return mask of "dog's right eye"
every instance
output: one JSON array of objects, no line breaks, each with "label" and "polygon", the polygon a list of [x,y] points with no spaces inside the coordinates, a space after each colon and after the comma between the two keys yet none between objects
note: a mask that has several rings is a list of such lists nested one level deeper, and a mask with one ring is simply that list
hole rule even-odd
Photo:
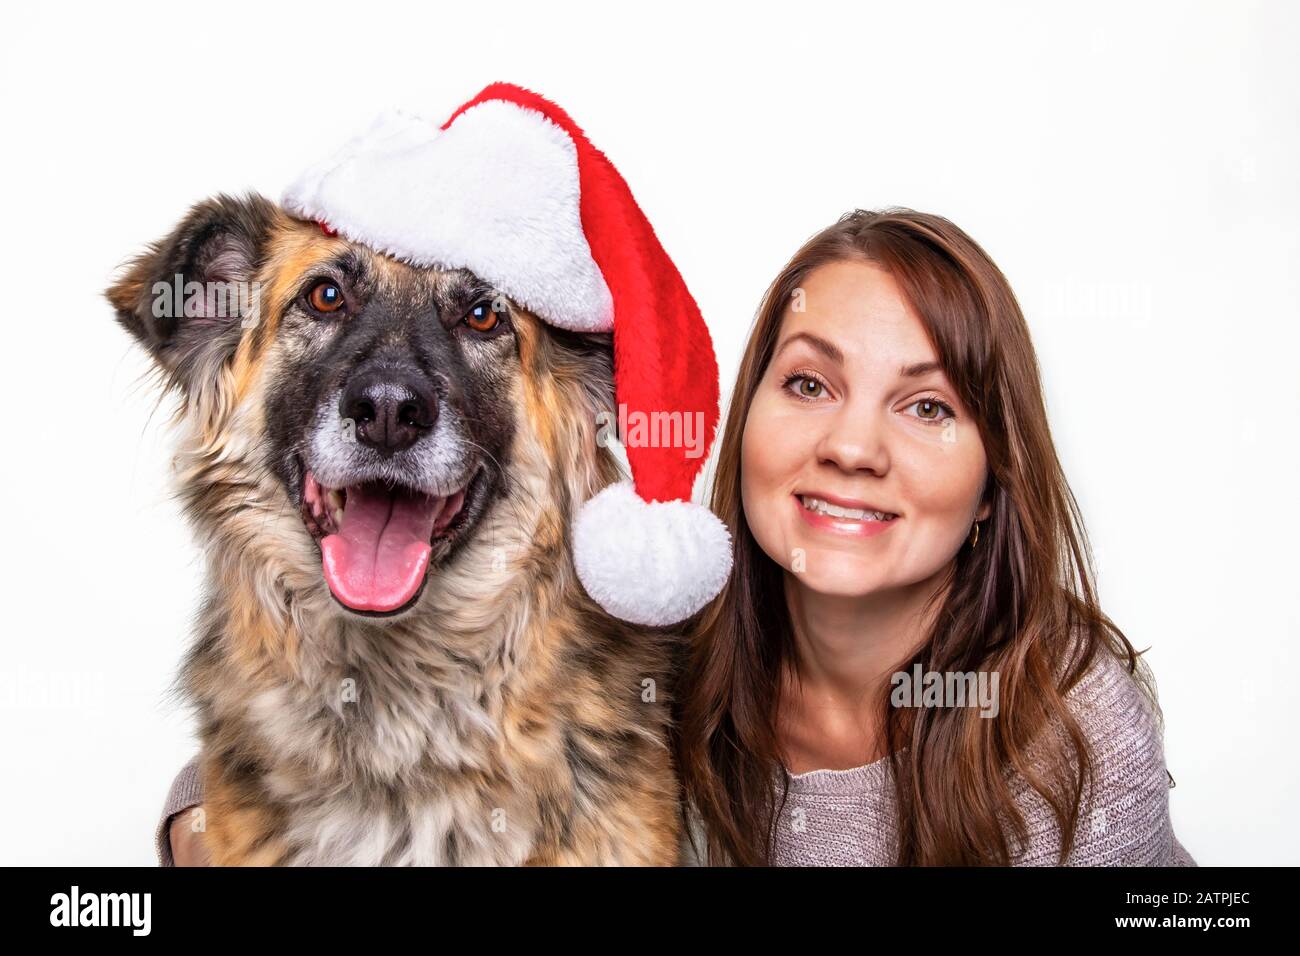
[{"label": "dog's right eye", "polygon": [[493,300],[485,299],[475,304],[466,315],[464,320],[467,326],[477,332],[484,333],[492,331],[497,326],[499,321],[497,304]]},{"label": "dog's right eye", "polygon": [[345,299],[341,288],[331,280],[321,280],[310,289],[305,298],[308,305],[317,312],[327,314],[339,311],[345,305]]}]

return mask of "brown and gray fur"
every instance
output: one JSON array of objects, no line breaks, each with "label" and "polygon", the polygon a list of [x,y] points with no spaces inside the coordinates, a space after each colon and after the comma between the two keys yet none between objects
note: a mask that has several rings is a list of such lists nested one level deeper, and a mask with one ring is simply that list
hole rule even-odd
[{"label": "brown and gray fur", "polygon": [[[414,268],[292,218],[266,199],[217,197],[195,206],[173,232],[131,263],[107,293],[120,323],[148,350],[179,401],[178,490],[207,556],[206,593],[179,685],[199,716],[207,845],[216,864],[293,865],[674,864],[679,846],[678,789],[667,746],[669,635],[632,627],[607,616],[581,589],[570,556],[570,522],[578,505],[620,475],[617,461],[596,441],[597,412],[613,405],[610,338],[557,332],[514,303],[508,303],[509,331],[481,342],[467,337],[449,320],[486,286],[470,272]],[[336,602],[323,581],[318,543],[301,515],[302,464],[310,406],[352,364],[376,350],[410,348],[419,340],[454,380],[442,396],[490,485],[460,537],[435,554],[424,588],[411,609],[390,619],[361,616]],[[255,323],[206,314],[169,320],[153,315],[154,287],[178,274],[197,282],[257,281],[262,292]],[[301,289],[316,275],[344,276],[354,314],[332,325],[304,313]]]}]

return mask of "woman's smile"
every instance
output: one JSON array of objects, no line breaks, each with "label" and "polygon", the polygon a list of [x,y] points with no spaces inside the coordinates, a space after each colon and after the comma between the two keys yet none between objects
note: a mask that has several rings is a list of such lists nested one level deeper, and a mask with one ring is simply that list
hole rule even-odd
[{"label": "woman's smile", "polygon": [[815,529],[835,534],[863,537],[873,537],[884,533],[899,522],[901,516],[871,503],[819,493],[796,493],[790,497],[804,522]]}]

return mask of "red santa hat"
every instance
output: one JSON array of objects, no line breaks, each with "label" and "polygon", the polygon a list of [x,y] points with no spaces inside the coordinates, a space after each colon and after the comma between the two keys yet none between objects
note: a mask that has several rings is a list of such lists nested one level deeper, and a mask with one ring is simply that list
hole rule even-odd
[{"label": "red santa hat", "polygon": [[[470,269],[548,323],[573,331],[613,331],[615,390],[621,419],[669,426],[628,441],[626,449],[633,480],[608,487],[582,505],[572,528],[575,568],[588,594],[613,616],[654,627],[684,620],[719,593],[731,570],[731,539],[725,527],[708,509],[690,502],[693,483],[706,458],[718,421],[718,373],[709,333],[693,298],[618,171],[564,111],[535,92],[497,82],[457,109],[442,126],[403,113],[388,113],[326,161],[307,170],[282,196],[285,208],[347,238],[416,265]],[[658,441],[667,432],[678,440]]]}]

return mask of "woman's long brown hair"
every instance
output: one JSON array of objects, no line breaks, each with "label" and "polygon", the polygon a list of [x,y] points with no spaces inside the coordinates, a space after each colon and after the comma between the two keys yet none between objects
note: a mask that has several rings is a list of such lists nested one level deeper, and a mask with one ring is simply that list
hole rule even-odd
[{"label": "woman's long brown hair", "polygon": [[[1113,653],[1140,682],[1159,715],[1149,671],[1127,639],[1099,608],[1086,532],[1051,439],[1036,358],[1025,321],[1008,281],[984,251],[958,227],[943,217],[896,209],[851,212],[809,240],[776,277],[762,300],[733,391],[714,475],[712,508],[731,530],[736,549],[733,573],[722,594],[693,621],[677,702],[676,758],[686,797],[703,824],[706,844],[696,849],[711,864],[766,865],[771,859],[774,829],[788,791],[777,730],[783,669],[795,662],[794,632],[786,604],[782,568],[760,549],[745,521],[741,497],[741,444],[747,413],[773,353],[787,305],[813,269],[836,260],[870,261],[889,271],[927,328],[947,377],[978,426],[987,456],[990,518],[982,523],[977,547],[963,546],[935,597],[942,601],[921,649],[896,669],[999,673],[1000,708],[996,718],[981,717],[975,708],[895,708],[885,687],[879,703],[897,798],[899,865],[1006,865],[1027,838],[1025,822],[1014,803],[1005,773],[1011,767],[1048,801],[1063,835],[1060,860],[1067,858],[1093,766],[1087,741],[1064,699],[1099,653]],[[1042,732],[1057,720],[1065,736]]]}]

